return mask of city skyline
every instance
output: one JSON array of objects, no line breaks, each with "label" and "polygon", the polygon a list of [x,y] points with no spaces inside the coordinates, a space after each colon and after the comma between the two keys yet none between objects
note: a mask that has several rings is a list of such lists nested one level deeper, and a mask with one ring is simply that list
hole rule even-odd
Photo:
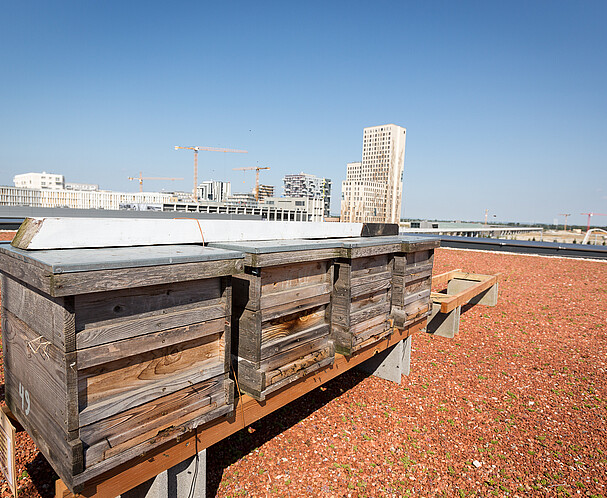
[{"label": "city skyline", "polygon": [[[70,1],[56,5],[36,1],[5,6],[5,25],[0,32],[2,62],[10,70],[0,83],[4,103],[0,143],[0,185],[11,185],[13,176],[22,173],[47,171],[65,174],[67,181],[99,184],[102,189],[137,192],[138,184],[126,180],[142,171],[144,176],[183,177],[183,182],[146,183],[146,190],[191,190],[193,154],[173,150],[175,144],[246,149],[249,154],[200,153],[199,178],[232,181],[233,191],[251,191],[255,175],[231,170],[235,167],[269,166],[260,183],[280,186],[283,175],[302,171],[331,179],[336,187],[345,179],[346,163],[360,160],[361,129],[383,123],[399,123],[409,133],[404,167],[403,218],[482,220],[487,208],[493,221],[564,222],[558,213],[572,213],[567,223],[585,225],[584,212],[607,213],[607,170],[605,68],[607,6],[602,2],[512,2],[507,4],[466,2],[384,3],[370,11],[367,4],[352,2],[346,7],[313,2],[294,6],[271,3],[256,5],[239,2],[225,6],[182,2],[189,15],[175,15],[175,7],[152,1],[143,5],[112,2],[85,4]],[[337,213],[341,191],[333,188],[332,211]],[[606,225],[607,217],[596,216],[592,224]]]}]

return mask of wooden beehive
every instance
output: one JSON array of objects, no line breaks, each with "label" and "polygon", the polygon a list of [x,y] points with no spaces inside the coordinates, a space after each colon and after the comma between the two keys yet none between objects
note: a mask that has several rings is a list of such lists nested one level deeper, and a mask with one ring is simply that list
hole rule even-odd
[{"label": "wooden beehive", "polygon": [[418,320],[426,317],[430,314],[432,307],[430,297],[432,277],[434,249],[440,245],[440,240],[413,236],[402,236],[400,250],[394,254],[393,271],[392,312],[395,327],[403,328]]},{"label": "wooden beehive", "polygon": [[362,348],[377,341],[391,333],[390,317],[392,294],[392,276],[393,256],[401,247],[400,239],[396,236],[364,237],[341,240],[342,247],[339,258],[335,260],[333,293],[332,302],[331,333],[335,343],[336,352],[346,355],[350,355]]},{"label": "wooden beehive", "polygon": [[334,348],[329,336],[330,328],[330,306],[332,282],[332,260],[339,252],[340,243],[329,240],[294,240],[290,241],[277,241],[212,244],[244,253],[245,261],[245,273],[233,279],[233,351],[237,365],[238,388],[259,400],[263,400],[269,394],[321,367],[332,363],[334,359]]},{"label": "wooden beehive", "polygon": [[194,246],[175,246],[35,251],[23,251],[2,243],[0,247],[0,266],[2,274],[2,330],[7,404],[68,487],[76,491],[87,481],[125,462],[210,420],[233,411],[233,381],[229,379],[230,347],[231,275],[242,271],[242,255],[238,252]]}]

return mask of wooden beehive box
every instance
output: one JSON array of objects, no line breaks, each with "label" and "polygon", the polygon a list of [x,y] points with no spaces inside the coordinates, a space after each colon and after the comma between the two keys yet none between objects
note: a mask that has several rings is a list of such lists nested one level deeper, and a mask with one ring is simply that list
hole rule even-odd
[{"label": "wooden beehive box", "polygon": [[416,236],[401,236],[401,248],[394,256],[393,269],[392,312],[395,327],[403,328],[412,323],[429,315],[432,308],[430,297],[432,277],[434,250],[440,245],[440,240]]},{"label": "wooden beehive box", "polygon": [[341,240],[342,247],[339,258],[335,260],[331,326],[336,352],[346,355],[351,355],[356,351],[383,338],[392,332],[390,320],[392,293],[392,277],[393,255],[402,248],[398,236],[381,236],[379,237],[364,237]]},{"label": "wooden beehive box", "polygon": [[334,359],[334,348],[329,336],[330,328],[330,306],[332,282],[332,260],[339,252],[340,243],[329,240],[293,240],[289,241],[275,241],[210,244],[245,253],[245,273],[234,278],[233,287],[233,345],[239,389],[261,401],[269,394],[319,368],[332,363]]},{"label": "wooden beehive box", "polygon": [[2,274],[2,330],[7,404],[68,487],[76,491],[87,481],[205,422],[233,411],[233,381],[229,379],[230,345],[231,275],[242,271],[242,255],[236,252],[197,246],[172,246],[34,251],[23,251],[2,243],[0,247],[0,267]]}]

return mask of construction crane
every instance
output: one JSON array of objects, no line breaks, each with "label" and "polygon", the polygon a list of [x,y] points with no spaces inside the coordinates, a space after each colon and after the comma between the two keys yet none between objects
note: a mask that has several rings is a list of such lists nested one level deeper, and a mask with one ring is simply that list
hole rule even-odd
[{"label": "construction crane", "polygon": [[598,215],[607,216],[607,214],[599,213],[595,213],[592,212],[588,213],[580,213],[583,215],[587,215],[588,217],[587,228],[587,232],[590,228],[590,225],[591,217],[595,215]]},{"label": "construction crane", "polygon": [[255,188],[254,193],[255,191],[255,197],[256,201],[259,201],[259,171],[262,170],[268,170],[271,168],[269,167],[263,167],[255,166],[257,167],[252,167],[232,168],[235,170],[239,170],[243,171],[250,170],[255,170],[256,172],[256,179]]},{"label": "construction crane", "polygon": [[[568,214],[559,214],[559,216],[563,216],[565,218],[564,227],[564,231],[566,231],[567,227],[567,218],[572,215],[570,213]],[[557,228],[558,230],[558,227]]]},{"label": "construction crane", "polygon": [[194,151],[194,184],[193,195],[194,201],[197,201],[198,174],[198,151],[208,151],[238,153],[248,153],[248,151],[244,150],[211,147],[201,146],[174,146],[175,150],[183,149],[192,150]]},{"label": "construction crane", "polygon": [[179,180],[183,180],[184,178],[159,177],[144,177],[142,176],[142,172],[140,172],[138,177],[128,177],[128,180],[138,180],[139,182],[139,191],[143,193],[143,180],[172,180],[170,181]]}]

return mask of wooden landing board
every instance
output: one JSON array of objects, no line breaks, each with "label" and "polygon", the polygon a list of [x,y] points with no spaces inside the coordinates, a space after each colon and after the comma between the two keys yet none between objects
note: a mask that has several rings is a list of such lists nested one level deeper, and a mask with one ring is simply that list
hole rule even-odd
[{"label": "wooden landing board", "polygon": [[244,394],[236,400],[236,407],[232,418],[223,417],[198,428],[196,432],[188,434],[178,442],[169,444],[113,470],[111,474],[102,475],[87,482],[83,492],[78,495],[72,495],[60,480],[56,481],[56,498],[92,497],[101,498],[111,498],[131,489],[214,444],[224,439],[309,392],[402,340],[423,329],[426,325],[425,318],[403,329],[395,329],[393,334],[359,351],[354,356],[346,357],[336,353],[334,363],[292,383],[268,397],[264,402],[259,402]]},{"label": "wooden landing board", "polygon": [[[439,275],[440,280],[437,279],[438,282],[446,281],[447,282],[453,279],[461,279],[465,280],[476,281],[477,283],[462,291],[454,295],[444,294],[435,292],[431,294],[431,298],[434,303],[441,304],[441,313],[448,313],[456,308],[469,302],[474,297],[496,284],[501,274],[487,275],[474,274],[462,272],[458,270],[454,270],[445,274]],[[433,284],[435,282],[433,277]]]},{"label": "wooden landing board", "polygon": [[327,223],[260,221],[183,219],[177,216],[175,219],[140,219],[104,218],[26,218],[13,239],[12,246],[22,249],[47,249],[90,248],[203,243],[222,241],[239,241],[284,240],[306,238],[328,238],[361,236],[363,229],[363,223]]}]

